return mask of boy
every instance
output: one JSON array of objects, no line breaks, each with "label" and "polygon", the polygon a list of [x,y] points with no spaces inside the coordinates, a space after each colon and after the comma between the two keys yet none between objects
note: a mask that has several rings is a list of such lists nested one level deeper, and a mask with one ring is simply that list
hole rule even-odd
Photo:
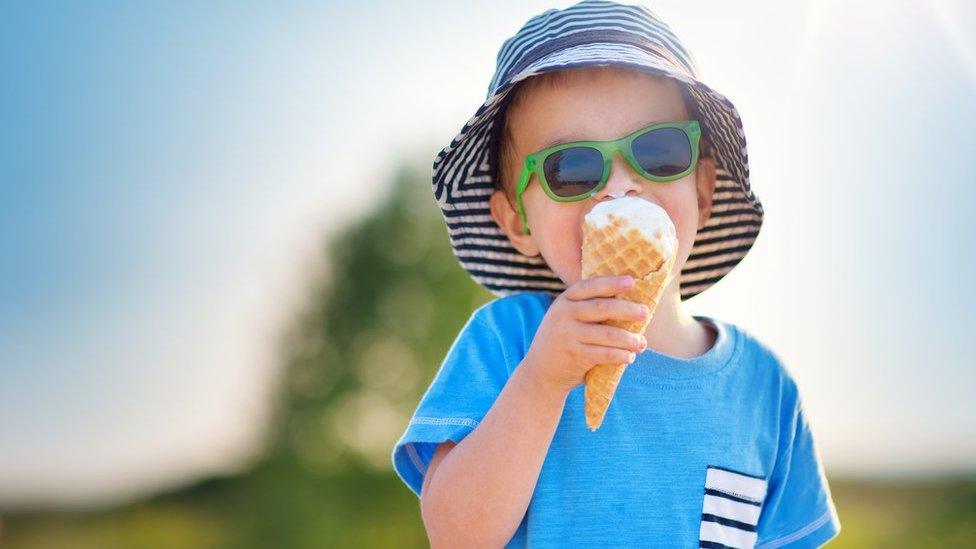
[{"label": "boy", "polygon": [[[392,453],[394,468],[410,489],[420,496],[423,520],[433,547],[611,546],[638,547],[818,547],[839,534],[840,525],[795,382],[770,349],[735,325],[686,313],[682,302],[715,283],[744,257],[762,226],[762,206],[749,187],[744,135],[734,105],[699,81],[690,58],[670,29],[645,7],[590,0],[536,16],[502,46],[488,99],[434,163],[434,193],[444,213],[455,254],[474,279],[502,297],[478,309],[461,331]],[[643,335],[600,324],[609,319],[636,319],[650,313],[645,306],[613,297],[633,283],[626,277],[581,278],[580,223],[597,202],[630,195],[661,205],[674,222],[679,244],[671,279]],[[600,429],[590,432],[584,422],[583,374],[601,363],[629,363]],[[611,141],[639,133],[629,152],[637,167],[618,149],[608,160],[592,148],[546,149],[578,141]],[[544,180],[522,159],[542,150]],[[688,173],[680,178],[646,178],[640,170]],[[701,128],[701,153],[692,155],[695,138],[678,128]]]}]

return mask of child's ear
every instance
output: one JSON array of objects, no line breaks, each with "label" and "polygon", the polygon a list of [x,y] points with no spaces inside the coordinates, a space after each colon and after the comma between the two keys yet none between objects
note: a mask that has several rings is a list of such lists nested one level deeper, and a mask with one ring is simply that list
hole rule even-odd
[{"label": "child's ear", "polygon": [[698,201],[699,219],[698,229],[701,229],[709,219],[712,205],[714,191],[716,183],[716,164],[713,157],[700,157],[696,173],[696,180]]},{"label": "child's ear", "polygon": [[490,197],[490,206],[491,214],[496,223],[500,226],[512,244],[520,253],[532,257],[539,255],[539,250],[531,235],[524,234],[522,230],[523,226],[519,214],[509,201],[504,191],[496,189]]}]

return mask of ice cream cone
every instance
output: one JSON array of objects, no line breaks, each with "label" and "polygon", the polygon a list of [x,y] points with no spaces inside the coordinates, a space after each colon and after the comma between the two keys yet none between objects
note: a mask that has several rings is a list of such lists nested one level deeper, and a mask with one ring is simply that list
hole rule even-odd
[{"label": "ice cream cone", "polygon": [[[583,227],[582,260],[582,277],[630,275],[636,281],[634,286],[616,297],[645,304],[651,312],[645,321],[607,320],[604,324],[622,328],[635,333],[643,333],[649,323],[665,287],[674,262],[677,245],[674,227],[664,210],[651,202],[635,197],[625,197],[600,203],[587,215]],[[600,427],[627,364],[600,364],[591,368],[584,376],[585,413],[587,426],[593,431]]]}]

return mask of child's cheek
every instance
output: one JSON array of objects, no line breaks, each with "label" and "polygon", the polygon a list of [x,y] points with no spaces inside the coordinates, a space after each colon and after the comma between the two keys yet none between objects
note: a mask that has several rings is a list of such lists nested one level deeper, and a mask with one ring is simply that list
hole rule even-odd
[{"label": "child's cheek", "polygon": [[679,242],[678,255],[676,259],[677,264],[683,264],[689,254],[694,243],[697,232],[698,215],[697,206],[697,197],[690,197],[676,198],[662,204],[674,224]]}]

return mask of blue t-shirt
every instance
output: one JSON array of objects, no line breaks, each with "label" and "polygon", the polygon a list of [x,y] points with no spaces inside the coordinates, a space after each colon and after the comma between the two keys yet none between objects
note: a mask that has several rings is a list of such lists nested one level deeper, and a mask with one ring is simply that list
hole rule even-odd
[{"label": "blue t-shirt", "polygon": [[[795,381],[768,347],[733,325],[705,317],[695,317],[718,332],[716,342],[708,352],[692,359],[681,359],[646,349],[625,371],[601,427],[593,433],[586,427],[582,384],[570,391],[525,516],[507,547],[593,546],[739,548],[818,547],[838,534],[841,527]],[[553,298],[543,292],[525,292],[497,299],[476,310],[456,339],[391,455],[395,471],[418,497],[425,472],[438,443],[449,440],[459,443],[478,425],[529,348],[536,331]]]}]

